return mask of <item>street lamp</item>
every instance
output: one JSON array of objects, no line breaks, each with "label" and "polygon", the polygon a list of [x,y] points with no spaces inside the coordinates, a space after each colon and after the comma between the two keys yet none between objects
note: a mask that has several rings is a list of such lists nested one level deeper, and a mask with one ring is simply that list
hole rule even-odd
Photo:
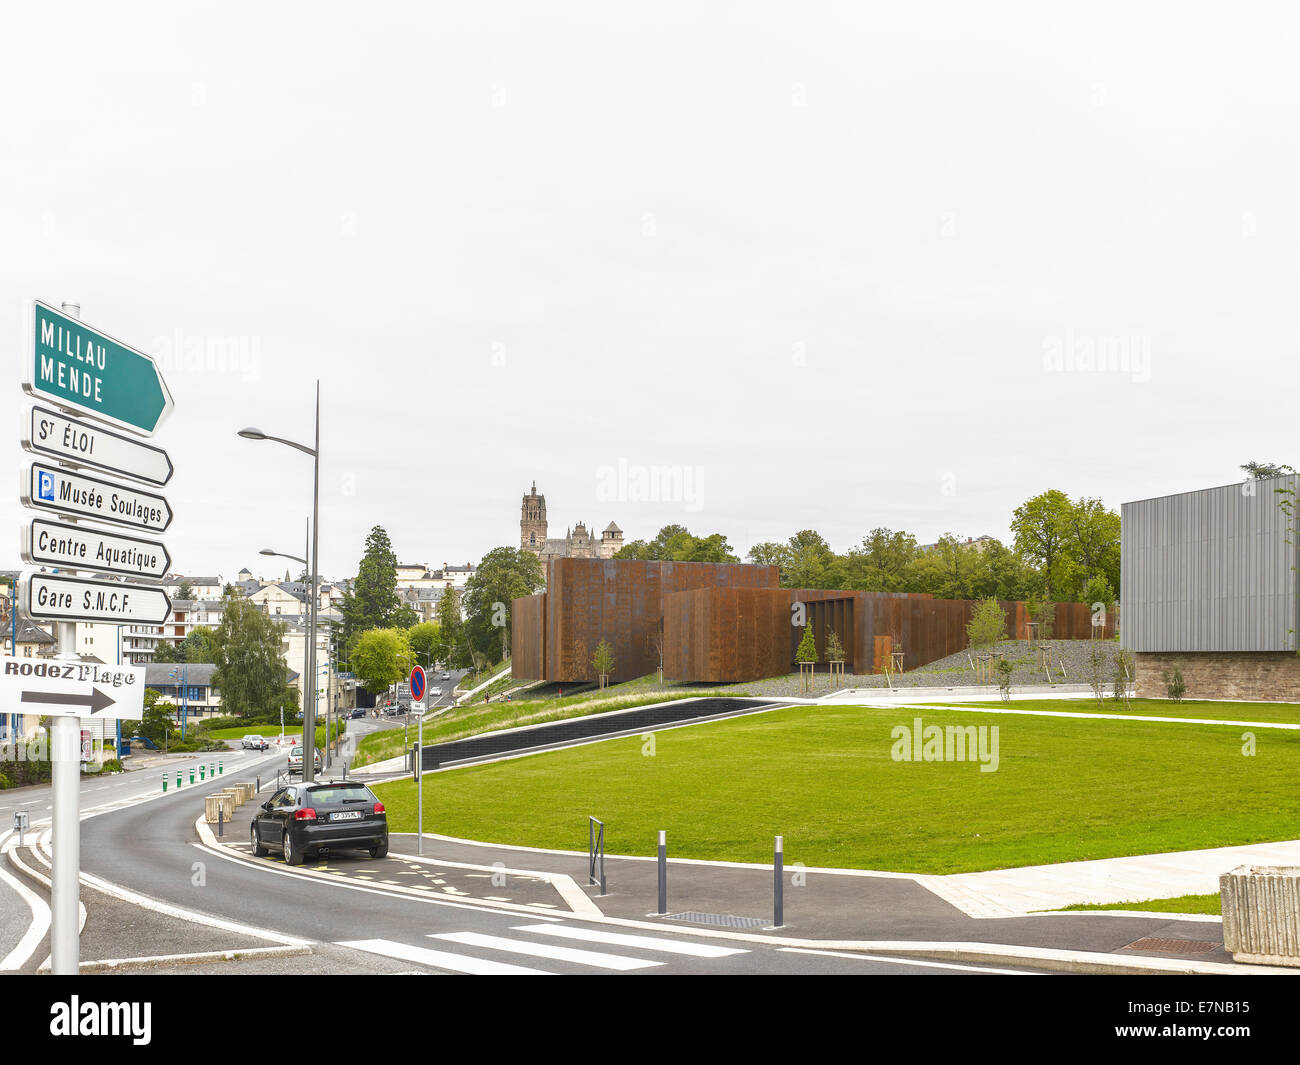
[{"label": "street lamp", "polygon": [[314,448],[293,441],[267,434],[256,428],[246,428],[239,431],[238,436],[252,440],[273,440],[313,457],[313,505],[311,523],[312,536],[311,553],[311,597],[309,622],[307,675],[311,678],[311,699],[304,708],[303,751],[303,778],[305,782],[313,782],[315,749],[314,738],[316,702],[315,684],[316,674],[316,645],[318,585],[319,450],[320,432],[320,388],[318,379],[316,387]]}]

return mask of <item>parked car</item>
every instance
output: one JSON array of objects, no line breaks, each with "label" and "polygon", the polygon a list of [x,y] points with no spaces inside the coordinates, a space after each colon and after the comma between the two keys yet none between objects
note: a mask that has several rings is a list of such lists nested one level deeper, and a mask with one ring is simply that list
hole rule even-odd
[{"label": "parked car", "polygon": [[279,849],[288,865],[300,865],[304,859],[323,852],[350,849],[365,849],[374,860],[385,857],[388,851],[388,828],[384,806],[364,784],[356,781],[327,781],[289,785],[280,789],[260,807],[250,826],[250,840],[254,855],[264,857],[270,849]]},{"label": "parked car", "polygon": [[264,751],[268,749],[270,745],[268,741],[260,735],[251,734],[245,735],[242,739],[242,749],[250,749]]},{"label": "parked car", "polygon": [[[303,767],[303,746],[296,745],[290,749],[288,756],[288,772],[301,774]],[[319,750],[314,750],[314,767],[318,773],[321,768],[321,756]]]}]

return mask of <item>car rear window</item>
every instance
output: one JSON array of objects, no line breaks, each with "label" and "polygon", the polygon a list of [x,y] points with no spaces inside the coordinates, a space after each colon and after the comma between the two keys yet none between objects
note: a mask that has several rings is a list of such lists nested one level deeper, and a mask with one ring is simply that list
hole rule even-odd
[{"label": "car rear window", "polygon": [[356,802],[373,802],[377,800],[366,786],[359,784],[333,784],[315,787],[311,791],[311,801],[326,804],[331,803]]}]

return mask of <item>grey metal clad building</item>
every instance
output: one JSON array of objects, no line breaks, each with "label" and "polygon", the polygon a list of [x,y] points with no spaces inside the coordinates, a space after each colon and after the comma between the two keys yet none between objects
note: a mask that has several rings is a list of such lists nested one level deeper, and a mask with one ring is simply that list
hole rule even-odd
[{"label": "grey metal clad building", "polygon": [[1151,689],[1158,673],[1176,663],[1188,677],[1188,697],[1231,698],[1281,698],[1293,683],[1300,686],[1300,660],[1295,657],[1300,620],[1300,549],[1277,490],[1298,487],[1290,474],[1122,504],[1122,645],[1136,653],[1140,694],[1165,694]]}]

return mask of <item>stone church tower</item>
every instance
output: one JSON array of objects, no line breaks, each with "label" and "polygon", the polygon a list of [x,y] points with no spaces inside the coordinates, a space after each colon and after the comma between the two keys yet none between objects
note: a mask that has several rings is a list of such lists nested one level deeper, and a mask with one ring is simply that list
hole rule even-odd
[{"label": "stone church tower", "polygon": [[547,535],[547,522],[545,497],[537,493],[535,480],[530,493],[524,496],[522,501],[520,526],[521,532],[521,550],[530,550],[535,554],[540,555],[546,543]]}]

